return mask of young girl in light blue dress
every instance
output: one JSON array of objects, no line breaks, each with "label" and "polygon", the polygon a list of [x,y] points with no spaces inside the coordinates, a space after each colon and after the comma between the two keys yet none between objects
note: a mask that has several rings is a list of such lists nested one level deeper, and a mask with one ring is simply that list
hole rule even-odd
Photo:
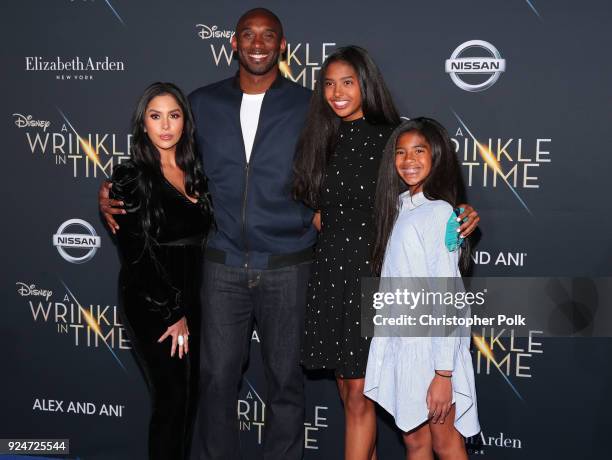
[{"label": "young girl in light blue dress", "polygon": [[[462,241],[456,229],[459,225],[455,211],[461,192],[461,180],[458,162],[446,131],[437,121],[427,118],[419,118],[402,123],[392,134],[384,153],[379,172],[375,210],[377,237],[373,254],[373,266],[382,277],[409,278],[460,277],[459,265],[467,266],[469,262],[468,250],[460,248]],[[462,337],[374,337],[370,347],[363,393],[376,402],[394,417],[396,425],[404,432],[403,436],[409,460],[433,460],[433,452],[442,460],[468,460],[463,437],[475,436],[480,430],[478,419],[473,367],[469,349],[470,337],[464,333]]]}]

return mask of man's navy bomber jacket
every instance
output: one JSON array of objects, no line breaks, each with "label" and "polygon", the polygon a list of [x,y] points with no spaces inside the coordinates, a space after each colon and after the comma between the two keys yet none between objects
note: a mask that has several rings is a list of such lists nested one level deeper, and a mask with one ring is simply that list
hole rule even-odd
[{"label": "man's navy bomber jacket", "polygon": [[312,225],[313,211],[301,203],[293,200],[291,194],[292,164],[298,139],[305,122],[311,91],[279,75],[263,98],[258,126],[249,162],[247,164],[240,120],[242,95],[237,76],[195,90],[189,97],[196,124],[196,142],[202,162],[213,204],[217,230],[208,241],[207,258],[231,266],[259,269],[276,268],[312,260],[312,248],[316,239],[316,231]]}]

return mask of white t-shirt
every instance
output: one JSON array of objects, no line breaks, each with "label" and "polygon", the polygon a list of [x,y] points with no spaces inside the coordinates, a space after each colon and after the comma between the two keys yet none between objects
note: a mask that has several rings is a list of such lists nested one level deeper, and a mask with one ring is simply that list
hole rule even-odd
[{"label": "white t-shirt", "polygon": [[265,93],[257,94],[249,94],[243,93],[240,112],[240,119],[242,132],[246,155],[246,161],[249,162],[258,125],[259,117],[262,103]]}]

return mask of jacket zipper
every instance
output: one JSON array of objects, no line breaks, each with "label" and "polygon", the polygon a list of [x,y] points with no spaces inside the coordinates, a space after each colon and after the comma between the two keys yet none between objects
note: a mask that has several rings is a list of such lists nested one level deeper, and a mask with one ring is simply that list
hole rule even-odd
[{"label": "jacket zipper", "polygon": [[246,213],[247,199],[249,179],[249,170],[250,172],[249,162],[247,162],[245,166],[245,186],[243,195],[242,212],[242,226],[243,236],[245,248],[245,252],[246,260],[244,264],[244,268],[248,268],[249,252],[247,236],[246,219]]},{"label": "jacket zipper", "polygon": [[[261,104],[256,132],[253,143],[250,157],[245,166],[245,187],[243,195],[242,212],[242,226],[246,260],[244,264],[244,268],[248,268],[249,258],[249,250],[247,237],[246,214],[247,197],[249,180],[250,163],[253,159],[254,150],[260,131],[261,114],[263,110],[264,104],[267,94],[265,94]],[[246,157],[246,144],[244,147],[245,155]]]}]

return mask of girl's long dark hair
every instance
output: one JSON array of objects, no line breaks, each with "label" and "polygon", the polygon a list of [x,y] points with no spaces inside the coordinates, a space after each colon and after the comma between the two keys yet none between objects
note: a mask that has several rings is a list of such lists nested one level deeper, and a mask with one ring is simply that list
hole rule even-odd
[{"label": "girl's long dark hair", "polygon": [[324,82],[327,69],[332,62],[345,62],[355,69],[361,93],[363,113],[368,122],[375,124],[398,125],[400,119],[382,75],[378,68],[365,49],[357,46],[347,46],[337,50],[326,59],[321,68],[319,80],[314,89],[305,125],[299,138],[293,168],[293,196],[313,209],[318,209],[318,201],[321,185],[330,155],[334,152],[341,120],[331,108],[325,98],[324,89]]},{"label": "girl's long dark hair", "polygon": [[163,179],[159,152],[147,135],[144,122],[148,105],[153,98],[163,95],[170,95],[176,100],[183,114],[184,125],[182,134],[176,148],[176,164],[185,174],[185,191],[190,196],[198,197],[198,204],[209,210],[210,204],[205,179],[200,162],[196,156],[196,152],[194,140],[195,125],[188,101],[182,92],[176,85],[169,83],[156,82],[147,87],[138,102],[132,117],[131,161],[137,172],[135,188],[136,195],[139,200],[140,224],[145,238],[155,239],[159,234],[160,224],[164,217],[158,190],[153,184]]},{"label": "girl's long dark hair", "polygon": [[[416,131],[424,137],[430,145],[432,158],[431,172],[422,183],[422,189],[425,197],[431,200],[443,200],[449,203],[454,208],[465,199],[463,184],[458,161],[446,129],[438,122],[429,118],[421,117],[404,122],[393,131],[386,145],[380,167],[378,176],[374,210],[375,214],[376,240],[373,248],[372,263],[374,272],[379,275],[381,271],[387,244],[399,212],[399,195],[408,189],[396,170],[395,161],[397,140],[402,134],[412,131]],[[468,268],[470,261],[469,241],[466,240],[460,256],[460,267],[464,273]]]}]

